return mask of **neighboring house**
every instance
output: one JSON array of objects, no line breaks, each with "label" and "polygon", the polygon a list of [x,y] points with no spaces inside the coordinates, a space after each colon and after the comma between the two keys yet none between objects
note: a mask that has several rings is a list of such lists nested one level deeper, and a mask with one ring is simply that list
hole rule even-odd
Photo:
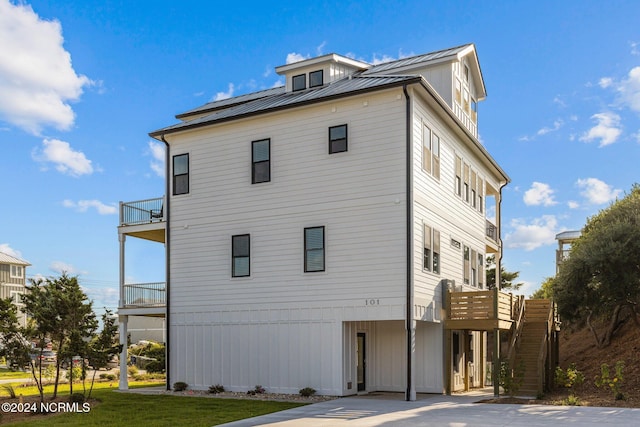
[{"label": "neighboring house", "polygon": [[[501,191],[510,179],[478,140],[477,102],[485,99],[486,91],[474,44],[466,45],[377,65],[331,54],[277,67],[276,72],[285,78],[284,86],[210,103],[177,116],[181,122],[149,134],[167,145],[167,198],[121,204],[121,336],[126,336],[127,314],[167,315],[168,385],[182,380],[195,390],[221,383],[228,390],[245,391],[259,384],[271,392],[294,393],[308,385],[322,394],[342,396],[371,391],[399,391],[412,401],[417,392],[443,393],[487,385],[487,353],[500,354],[500,331],[518,330],[521,299],[487,289],[484,268],[486,255],[495,254],[500,272],[501,252],[500,228]],[[167,284],[129,285],[124,283],[125,236],[134,236],[166,244]],[[119,387],[127,388],[125,375]]]},{"label": "neighboring house", "polygon": [[568,258],[571,250],[571,246],[575,240],[577,240],[581,235],[581,231],[565,231],[560,233],[555,236],[555,238],[558,242],[558,248],[556,251],[556,275],[559,271],[560,266],[564,260]]},{"label": "neighboring house", "polygon": [[32,264],[2,252],[0,252],[0,298],[12,298],[18,309],[18,317],[19,321],[22,326],[26,326],[26,314],[21,311],[23,305],[20,296],[26,292],[26,268]]}]

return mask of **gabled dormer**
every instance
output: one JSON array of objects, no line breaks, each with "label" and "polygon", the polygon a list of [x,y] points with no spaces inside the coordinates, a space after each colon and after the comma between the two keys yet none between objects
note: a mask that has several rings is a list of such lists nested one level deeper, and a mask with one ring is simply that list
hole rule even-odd
[{"label": "gabled dormer", "polygon": [[322,56],[304,60],[293,63],[280,66],[275,68],[277,74],[285,76],[285,92],[295,92],[322,86],[351,75],[359,71],[363,71],[371,68],[370,64],[335,54],[328,54]]},{"label": "gabled dormer", "polygon": [[411,57],[377,65],[372,67],[362,74],[369,75],[412,75],[419,74],[433,87],[472,134],[477,137],[477,103],[486,97],[486,91],[474,44],[468,44],[448,49]]}]

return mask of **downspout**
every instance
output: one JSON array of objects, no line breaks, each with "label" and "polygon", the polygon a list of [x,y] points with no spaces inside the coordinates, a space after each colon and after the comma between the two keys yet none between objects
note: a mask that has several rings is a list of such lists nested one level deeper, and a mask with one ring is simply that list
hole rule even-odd
[{"label": "downspout", "polygon": [[411,100],[407,90],[406,82],[403,86],[403,90],[406,100],[406,121],[405,125],[406,143],[406,259],[406,320],[407,342],[406,354],[407,358],[407,377],[406,381],[407,385],[405,396],[406,401],[411,401],[416,399],[413,395],[413,346],[415,333],[413,329],[413,231],[413,170],[411,130]]},{"label": "downspout", "polygon": [[170,311],[170,179],[170,147],[163,134],[160,137],[165,146],[165,198],[164,202],[165,238],[165,295],[166,300],[165,309],[165,326],[166,330],[165,345],[166,388],[169,392],[171,390],[170,371],[170,338],[171,334]]},{"label": "downspout", "polygon": [[[508,183],[508,181],[501,181],[496,202],[496,221],[497,233],[496,237],[498,243],[499,251],[496,263],[495,286],[496,294],[496,304],[497,302],[497,294],[501,289],[501,274],[503,251],[502,241],[501,237],[502,231],[501,212],[502,190]],[[499,373],[502,362],[500,355],[501,351],[500,346],[501,348],[500,330],[496,328],[494,331],[493,370],[492,380],[494,385],[494,396],[499,397]]]}]

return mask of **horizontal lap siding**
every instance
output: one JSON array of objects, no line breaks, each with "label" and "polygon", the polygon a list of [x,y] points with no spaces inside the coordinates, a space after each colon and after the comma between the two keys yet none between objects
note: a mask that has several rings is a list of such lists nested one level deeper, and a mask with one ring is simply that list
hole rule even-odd
[{"label": "horizontal lap siding", "polygon": [[[415,95],[413,128],[414,206],[414,244],[415,286],[416,304],[432,305],[434,319],[438,321],[442,304],[442,289],[440,282],[444,279],[454,280],[457,286],[463,284],[463,245],[467,245],[480,253],[484,253],[485,237],[485,218],[483,213],[477,211],[455,194],[454,190],[455,176],[455,153],[459,153],[485,176],[487,174],[479,160],[472,157],[471,151],[462,141],[458,135],[442,124],[441,120],[419,97]],[[422,133],[424,124],[440,137],[440,179],[436,180],[422,169]],[[440,232],[441,262],[441,271],[439,275],[423,271],[423,224],[429,225]],[[461,249],[456,248],[451,245],[452,238],[461,243]],[[432,320],[428,309],[428,316],[422,320]]]},{"label": "horizontal lap siding", "polygon": [[[172,155],[188,152],[190,156],[190,194],[172,197],[171,226],[171,313],[187,311],[217,311],[234,304],[255,307],[273,304],[304,308],[309,306],[332,307],[362,305],[366,297],[381,300],[379,304],[402,305],[404,297],[405,277],[405,245],[404,98],[397,99],[402,90],[392,90],[374,94],[226,124],[188,133],[179,139],[170,141]],[[312,226],[325,226],[326,254],[326,272],[303,273],[303,228]],[[271,182],[251,185],[251,141],[271,137]],[[251,278],[231,278],[231,235],[251,234]],[[328,155],[328,126],[348,124],[348,152]]]}]

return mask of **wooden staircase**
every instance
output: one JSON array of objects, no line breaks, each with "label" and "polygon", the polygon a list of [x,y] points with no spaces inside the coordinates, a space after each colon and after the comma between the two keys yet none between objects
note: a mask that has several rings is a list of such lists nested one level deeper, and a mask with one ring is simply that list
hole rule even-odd
[{"label": "wooden staircase", "polygon": [[535,396],[550,388],[557,359],[557,338],[558,324],[555,314],[554,303],[550,300],[533,299],[524,301],[524,317],[520,332],[514,340],[515,345],[511,354],[510,363],[515,372],[523,371],[524,378],[517,394],[523,396]]}]

